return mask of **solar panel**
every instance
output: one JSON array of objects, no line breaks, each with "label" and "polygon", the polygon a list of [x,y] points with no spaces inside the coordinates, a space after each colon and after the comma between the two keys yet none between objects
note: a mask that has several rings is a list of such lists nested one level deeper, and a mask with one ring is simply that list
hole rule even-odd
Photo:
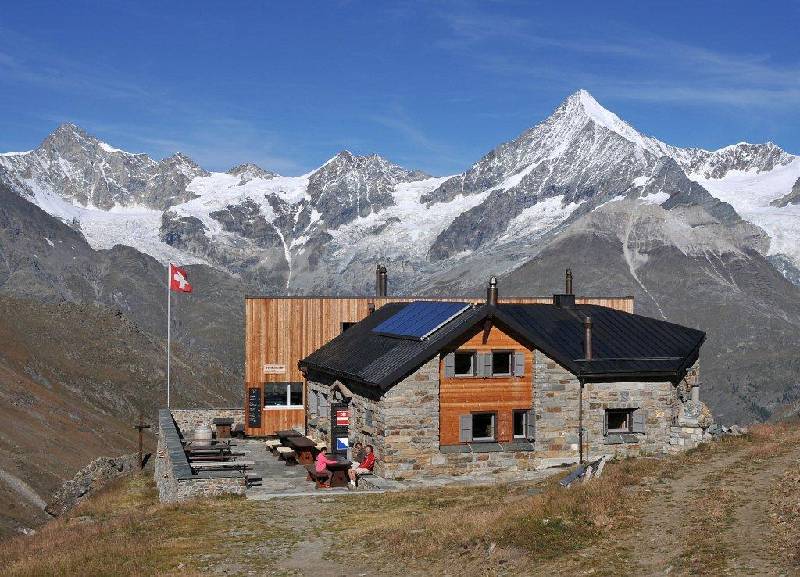
[{"label": "solar panel", "polygon": [[422,340],[437,330],[445,324],[469,308],[471,304],[460,302],[445,302],[415,301],[406,305],[403,309],[373,328],[373,332],[390,336]]}]

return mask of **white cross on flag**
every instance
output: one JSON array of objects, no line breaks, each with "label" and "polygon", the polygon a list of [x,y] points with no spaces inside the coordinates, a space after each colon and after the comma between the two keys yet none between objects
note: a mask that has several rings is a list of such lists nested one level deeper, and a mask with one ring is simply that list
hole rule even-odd
[{"label": "white cross on flag", "polygon": [[172,291],[190,293],[192,292],[192,287],[188,280],[188,275],[185,270],[170,263],[170,288]]}]

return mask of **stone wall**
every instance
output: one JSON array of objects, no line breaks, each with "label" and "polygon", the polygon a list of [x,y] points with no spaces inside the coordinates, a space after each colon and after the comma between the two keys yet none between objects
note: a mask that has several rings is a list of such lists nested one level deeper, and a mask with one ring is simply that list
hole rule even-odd
[{"label": "stone wall", "polygon": [[[485,443],[439,448],[439,357],[437,356],[411,375],[380,396],[358,393],[355,385],[348,388],[353,394],[350,401],[351,418],[349,432],[351,443],[360,442],[374,445],[376,456],[375,474],[383,478],[402,480],[421,480],[445,477],[510,479],[524,477],[526,472],[533,472],[536,463],[532,445],[524,442],[507,444]],[[309,414],[310,436],[329,442],[330,414],[321,414],[314,418]],[[331,397],[336,382],[308,381],[309,390]]]},{"label": "stone wall", "polygon": [[245,495],[245,485],[242,478],[236,473],[208,473],[193,474],[180,444],[179,430],[169,410],[163,409],[159,413],[159,423],[158,440],[154,470],[154,478],[161,502],[172,503],[200,497],[216,496],[226,494]]},{"label": "stone wall", "polygon": [[[677,387],[669,382],[630,382],[586,383],[583,393],[584,428],[584,454],[590,459],[603,455],[616,456],[631,456],[647,453],[664,453],[691,448],[707,438],[703,428],[711,424],[710,415],[701,402],[691,400],[698,397],[698,367],[696,363]],[[534,409],[536,413],[536,452],[544,467],[578,461],[580,383],[574,375],[541,352],[536,350],[534,378]],[[623,435],[604,434],[604,414],[607,409],[644,409],[646,413],[644,433],[631,433]],[[699,406],[708,419],[699,418],[693,421],[684,417],[688,411],[697,411]]]},{"label": "stone wall", "polygon": [[[350,383],[341,383],[318,376],[308,382],[309,394],[324,395],[329,401],[345,391],[350,399],[350,441],[373,445],[376,452],[376,474],[387,479],[418,480],[452,477],[505,480],[532,476],[537,469],[578,461],[580,384],[577,377],[537,350],[534,357],[534,377],[532,382],[536,427],[534,443],[521,440],[510,443],[474,443],[439,447],[439,357],[434,358],[414,373],[382,394],[375,390],[366,391]],[[701,406],[707,415],[707,409],[696,399],[697,371],[696,365],[678,387],[668,382],[619,382],[586,384],[583,393],[584,428],[584,455],[591,459],[604,455],[617,456],[672,452],[692,447],[707,438],[704,428],[711,422],[694,416]],[[605,409],[626,409],[645,409],[644,433],[603,434]],[[330,406],[319,414],[309,414],[309,436],[330,444]]]},{"label": "stone wall", "polygon": [[244,425],[244,409],[241,407],[238,408],[186,409],[170,409],[174,420],[183,434],[190,438],[195,428],[200,425],[205,425],[210,426],[214,431],[213,419],[218,418],[231,418],[234,420],[233,427]]}]

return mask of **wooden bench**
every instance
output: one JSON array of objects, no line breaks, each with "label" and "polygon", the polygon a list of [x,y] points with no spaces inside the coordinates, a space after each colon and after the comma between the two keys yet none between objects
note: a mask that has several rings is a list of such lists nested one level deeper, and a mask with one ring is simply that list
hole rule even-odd
[{"label": "wooden bench", "polygon": [[297,464],[297,457],[295,451],[294,451],[288,447],[281,446],[276,448],[279,458],[285,461],[287,465],[292,465]]},{"label": "wooden bench", "polygon": [[316,489],[325,488],[330,488],[330,484],[329,477],[320,475],[317,471],[314,464],[304,465],[308,473],[307,480],[315,482]]}]

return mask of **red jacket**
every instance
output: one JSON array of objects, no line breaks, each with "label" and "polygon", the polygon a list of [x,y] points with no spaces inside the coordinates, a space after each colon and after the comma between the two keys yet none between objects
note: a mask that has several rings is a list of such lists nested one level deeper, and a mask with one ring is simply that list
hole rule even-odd
[{"label": "red jacket", "polygon": [[373,470],[375,458],[374,453],[369,453],[359,465],[359,468],[363,468],[371,471]]}]

